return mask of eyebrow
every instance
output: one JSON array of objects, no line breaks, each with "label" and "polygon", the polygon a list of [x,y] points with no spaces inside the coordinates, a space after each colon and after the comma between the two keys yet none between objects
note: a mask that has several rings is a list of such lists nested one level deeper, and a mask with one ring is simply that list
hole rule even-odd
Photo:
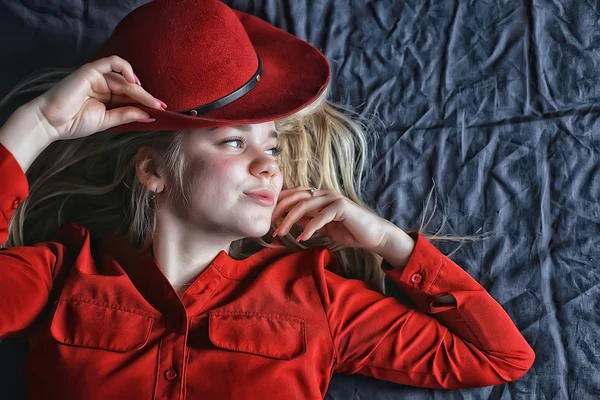
[{"label": "eyebrow", "polygon": [[[232,127],[241,130],[245,132],[249,132],[251,130],[251,126],[249,125],[237,125]],[[278,134],[276,131],[272,130],[269,133],[269,137],[275,138],[276,139],[278,138]],[[210,129],[213,130],[214,130],[218,128],[219,127],[214,127]]]}]

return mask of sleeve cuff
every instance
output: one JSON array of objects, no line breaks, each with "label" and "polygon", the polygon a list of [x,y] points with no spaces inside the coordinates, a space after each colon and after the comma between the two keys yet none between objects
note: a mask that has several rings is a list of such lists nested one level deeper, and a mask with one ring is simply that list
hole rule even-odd
[{"label": "sleeve cuff", "polygon": [[418,232],[412,232],[408,234],[415,240],[415,245],[407,264],[402,268],[396,268],[390,264],[384,259],[382,262],[382,268],[386,274],[397,285],[423,310],[429,310],[432,299],[429,294],[432,287],[442,267],[444,255],[432,244]]},{"label": "sleeve cuff", "polygon": [[17,208],[27,197],[29,188],[26,176],[21,167],[11,153],[0,143],[0,181],[3,185],[2,190],[2,194],[0,197],[0,210],[8,223],[12,215]]}]

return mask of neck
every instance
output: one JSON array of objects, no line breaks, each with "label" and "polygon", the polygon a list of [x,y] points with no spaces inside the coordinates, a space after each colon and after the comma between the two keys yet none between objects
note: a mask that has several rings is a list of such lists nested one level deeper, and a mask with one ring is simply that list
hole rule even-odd
[{"label": "neck", "polygon": [[221,240],[213,234],[189,229],[169,219],[159,219],[156,224],[157,228],[153,238],[152,251],[159,267],[174,287],[187,287],[207,268],[221,250],[225,250],[228,254],[231,241]]}]

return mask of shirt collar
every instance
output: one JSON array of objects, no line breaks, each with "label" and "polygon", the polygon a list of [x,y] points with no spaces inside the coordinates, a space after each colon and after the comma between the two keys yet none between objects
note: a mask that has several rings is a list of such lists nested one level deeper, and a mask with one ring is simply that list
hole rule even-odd
[{"label": "shirt collar", "polygon": [[[101,236],[99,247],[100,252],[107,254],[115,259],[123,268],[127,273],[132,272],[142,266],[145,268],[147,274],[151,273],[147,269],[154,270],[151,274],[162,275],[165,280],[167,279],[163,273],[153,255],[151,245],[146,249],[135,249],[126,237],[116,232],[105,234]],[[264,248],[244,259],[238,260],[231,257],[225,250],[221,250],[206,268],[215,268],[221,275],[228,279],[239,280],[243,279],[249,271],[281,255],[292,251],[274,239],[273,245],[282,247],[274,248]],[[160,279],[157,275],[155,278]]]}]

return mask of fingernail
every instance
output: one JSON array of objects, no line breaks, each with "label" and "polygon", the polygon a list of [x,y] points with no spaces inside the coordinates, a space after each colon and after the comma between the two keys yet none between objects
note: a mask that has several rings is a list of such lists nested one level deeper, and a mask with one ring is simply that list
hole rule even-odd
[{"label": "fingernail", "polygon": [[276,229],[275,229],[272,235],[272,237],[275,237],[277,235],[279,228],[278,228]]},{"label": "fingernail", "polygon": [[299,235],[295,240],[298,244],[302,239],[301,240],[302,236],[302,235]]},{"label": "fingernail", "polygon": [[135,73],[133,74],[137,84],[140,86],[141,86],[141,82],[140,81],[136,74]]},{"label": "fingernail", "polygon": [[147,123],[156,121],[156,119],[154,118],[147,118],[143,119],[140,119],[135,121],[138,122]]},{"label": "fingernail", "polygon": [[162,109],[167,108],[166,102],[165,104],[163,101],[162,101],[158,99],[156,99],[161,105],[161,106],[164,108]]}]

